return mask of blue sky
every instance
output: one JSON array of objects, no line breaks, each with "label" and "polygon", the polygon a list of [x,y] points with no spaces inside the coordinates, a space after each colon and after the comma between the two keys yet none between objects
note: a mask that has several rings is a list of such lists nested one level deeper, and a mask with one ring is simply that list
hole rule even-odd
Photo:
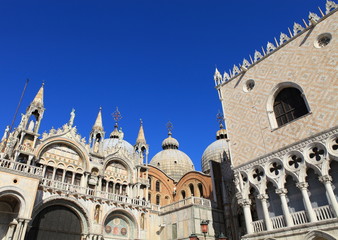
[{"label": "blue sky", "polygon": [[281,32],[287,33],[287,27],[292,28],[294,22],[302,23],[302,18],[306,19],[310,10],[319,14],[318,6],[325,10],[325,0],[243,1],[161,0],[152,0],[115,1],[111,0],[93,1],[84,0],[80,1],[26,1],[2,0],[0,4],[0,84],[2,99],[0,122],[1,132],[11,123],[26,78],[31,79],[19,112],[24,112],[41,85],[45,80],[45,115],[40,129],[40,133],[53,127],[58,128],[68,121],[71,109],[76,108],[75,124],[82,136],[88,137],[100,106],[103,108],[103,122],[107,138],[113,129],[114,122],[111,115],[117,105],[123,117],[120,123],[127,141],[134,145],[139,126],[139,118],[143,119],[147,141],[150,146],[150,159],[161,150],[161,141],[167,137],[166,123],[170,120],[174,124],[173,135],[180,143],[180,149],[189,155],[195,164],[196,169],[200,170],[200,159],[205,148],[215,140],[215,133],[218,129],[216,115],[221,106],[214,86],[213,75],[216,66],[223,72],[242,62],[243,58],[247,58],[275,37],[278,39]]}]

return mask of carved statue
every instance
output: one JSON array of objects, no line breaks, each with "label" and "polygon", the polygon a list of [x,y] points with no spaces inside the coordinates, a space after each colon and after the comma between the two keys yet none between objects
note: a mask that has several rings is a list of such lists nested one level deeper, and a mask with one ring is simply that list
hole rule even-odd
[{"label": "carved statue", "polygon": [[27,120],[27,116],[25,114],[21,114],[22,118],[21,117],[21,121],[19,125],[19,128],[23,128],[24,125]]},{"label": "carved statue", "polygon": [[34,126],[35,124],[33,120],[32,119],[29,123],[27,131],[28,130],[29,131],[33,131],[34,130]]},{"label": "carved statue", "polygon": [[68,126],[71,127],[73,126],[75,115],[75,109],[73,108],[71,113],[70,114],[70,119],[68,123]]},{"label": "carved statue", "polygon": [[94,215],[94,219],[95,223],[99,223],[100,213],[100,206],[98,205],[96,205]]},{"label": "carved statue", "polygon": [[9,131],[9,126],[7,126],[5,130],[4,134],[1,140],[1,141],[5,141],[3,140],[7,139]]},{"label": "carved statue", "polygon": [[98,151],[99,145],[99,141],[97,140],[94,145],[94,148],[93,150],[96,154]]}]

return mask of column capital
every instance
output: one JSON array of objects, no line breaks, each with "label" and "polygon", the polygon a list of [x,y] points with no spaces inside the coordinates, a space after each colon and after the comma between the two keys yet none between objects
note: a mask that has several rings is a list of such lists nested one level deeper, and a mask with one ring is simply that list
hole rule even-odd
[{"label": "column capital", "polygon": [[301,189],[301,190],[309,188],[308,187],[308,183],[306,182],[298,182],[300,183],[296,183],[297,188]]},{"label": "column capital", "polygon": [[251,205],[251,200],[249,199],[241,199],[238,201],[239,205],[241,205],[243,207],[250,205]]},{"label": "column capital", "polygon": [[281,195],[286,195],[288,192],[286,188],[279,188],[275,190],[276,194]]},{"label": "column capital", "polygon": [[257,194],[257,199],[262,200],[267,200],[269,198],[267,194],[259,194],[258,196]]},{"label": "column capital", "polygon": [[324,175],[319,177],[319,181],[323,183],[332,182],[332,177],[328,175]]}]

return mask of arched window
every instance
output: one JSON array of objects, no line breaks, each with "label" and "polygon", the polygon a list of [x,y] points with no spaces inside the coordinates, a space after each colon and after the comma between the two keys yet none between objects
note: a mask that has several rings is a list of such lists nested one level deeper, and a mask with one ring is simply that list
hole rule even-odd
[{"label": "arched window", "polygon": [[200,193],[200,197],[204,197],[203,194],[203,187],[201,183],[200,184],[199,182],[198,187]]},{"label": "arched window", "polygon": [[292,87],[289,87],[282,89],[275,98],[273,106],[273,109],[278,126],[279,127],[284,125],[308,113],[309,112],[302,94],[300,90],[296,88]]},{"label": "arched window", "polygon": [[156,191],[159,192],[160,190],[160,181],[157,180],[156,183]]},{"label": "arched window", "polygon": [[181,191],[182,199],[185,199],[186,198],[186,194],[184,190]]},{"label": "arched window", "polygon": [[156,195],[156,205],[160,205],[160,195]]},{"label": "arched window", "polygon": [[148,177],[149,183],[148,189],[151,189],[151,185],[152,181],[151,177]]},{"label": "arched window", "polygon": [[193,184],[189,184],[190,192],[191,192],[191,196],[194,196],[195,194],[194,192],[194,188]]}]

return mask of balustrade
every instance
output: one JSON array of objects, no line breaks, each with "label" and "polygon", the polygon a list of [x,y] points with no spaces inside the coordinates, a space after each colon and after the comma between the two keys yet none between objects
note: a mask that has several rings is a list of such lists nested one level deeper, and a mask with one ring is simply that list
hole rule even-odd
[{"label": "balustrade", "polygon": [[334,216],[330,208],[330,206],[326,205],[327,206],[317,207],[319,208],[314,208],[315,213],[318,220],[319,221],[330,219],[335,217]]},{"label": "balustrade", "polygon": [[42,168],[25,164],[23,163],[13,161],[2,159],[0,159],[0,168],[9,169],[18,172],[25,173],[37,176],[42,176]]},{"label": "balustrade", "polygon": [[126,196],[110,193],[103,191],[97,191],[94,189],[79,186],[52,180],[50,179],[43,178],[42,181],[41,186],[54,189],[57,191],[58,190],[69,192],[75,194],[81,194],[89,196],[92,196],[105,199],[116,202],[134,205],[141,206],[150,207],[149,202],[148,202],[144,200],[133,198]]},{"label": "balustrade", "polygon": [[255,232],[261,232],[265,230],[265,228],[264,221],[262,220],[258,220],[253,222],[252,223],[254,231]]},{"label": "balustrade", "polygon": [[277,217],[272,217],[271,220],[273,226],[273,230],[274,229],[282,228],[286,226],[284,218],[284,216],[275,216]]},{"label": "balustrade", "polygon": [[185,199],[184,199],[177,202],[173,203],[160,207],[160,211],[162,212],[166,212],[171,211],[190,205],[203,206],[211,208],[211,202],[210,200],[198,197],[190,197]]},{"label": "balustrade", "polygon": [[308,222],[307,215],[306,217],[306,212],[304,211],[298,211],[300,212],[291,213],[292,218],[295,225],[303,224]]}]

